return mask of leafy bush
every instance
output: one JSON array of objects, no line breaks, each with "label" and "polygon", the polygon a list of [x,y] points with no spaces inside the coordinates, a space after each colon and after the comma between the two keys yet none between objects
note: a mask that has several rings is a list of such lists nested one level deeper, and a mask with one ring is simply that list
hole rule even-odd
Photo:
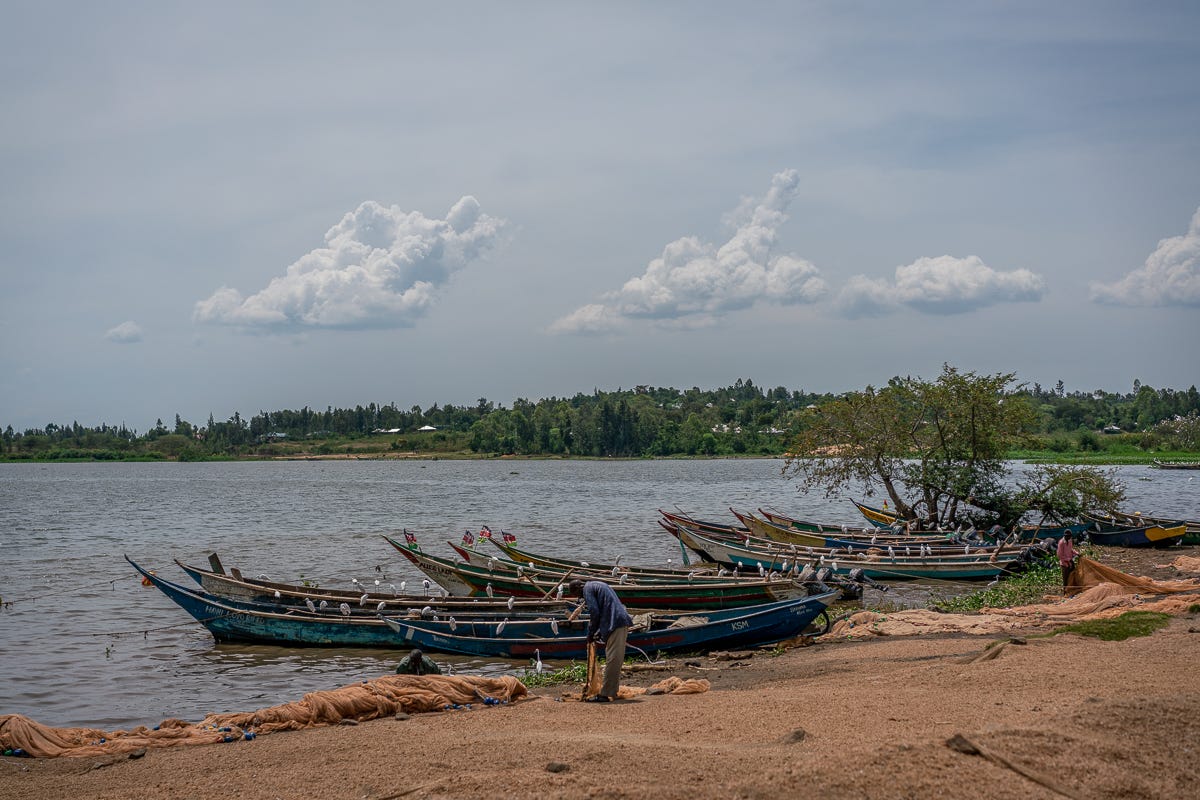
[{"label": "leafy bush", "polygon": [[1042,602],[1046,594],[1060,593],[1062,586],[1060,568],[1050,565],[1038,565],[1019,575],[1005,578],[995,585],[958,597],[948,598],[934,594],[930,597],[929,605],[948,612],[957,613],[977,612],[983,608],[1006,608]]},{"label": "leafy bush", "polygon": [[586,663],[572,661],[570,665],[551,671],[536,672],[533,666],[527,667],[519,678],[527,687],[540,686],[549,686],[567,683],[582,683],[586,681]]}]

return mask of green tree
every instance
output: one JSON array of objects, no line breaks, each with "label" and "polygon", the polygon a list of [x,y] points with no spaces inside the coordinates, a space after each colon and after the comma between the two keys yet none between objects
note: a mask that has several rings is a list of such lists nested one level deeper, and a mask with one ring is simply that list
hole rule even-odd
[{"label": "green tree", "polygon": [[1112,508],[1121,497],[1113,477],[1083,467],[1068,476],[1055,470],[1038,470],[1014,486],[1004,456],[1009,450],[1030,440],[1038,416],[1014,383],[1012,372],[982,376],[946,365],[936,381],[894,377],[885,388],[849,393],[808,413],[784,470],[799,482],[802,492],[822,488],[828,497],[863,484],[869,494],[882,488],[903,518],[944,526],[992,521],[1007,525],[1031,511],[1040,511],[1044,516],[1069,515],[1081,506]]}]

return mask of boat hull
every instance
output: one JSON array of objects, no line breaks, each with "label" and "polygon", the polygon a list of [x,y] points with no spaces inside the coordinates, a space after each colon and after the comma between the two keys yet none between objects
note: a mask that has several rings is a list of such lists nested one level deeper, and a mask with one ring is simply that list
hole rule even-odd
[{"label": "boat hull", "polygon": [[[629,632],[626,646],[648,654],[751,647],[772,644],[801,634],[837,596],[836,591],[815,596],[739,609],[714,612],[701,624]],[[387,622],[407,644],[429,651],[475,656],[520,659],[582,659],[587,657],[587,635],[565,635],[554,637],[486,637],[457,635],[438,629],[423,627],[422,623],[388,618]]]}]

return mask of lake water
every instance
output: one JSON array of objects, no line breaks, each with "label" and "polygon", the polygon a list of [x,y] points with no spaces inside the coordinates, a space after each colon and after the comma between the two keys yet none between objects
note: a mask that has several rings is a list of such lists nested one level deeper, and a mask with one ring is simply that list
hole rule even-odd
[{"label": "lake water", "polygon": [[[178,582],[190,583],[171,559],[203,565],[217,551],[227,566],[281,580],[315,579],[323,586],[350,587],[351,578],[420,581],[423,577],[380,538],[408,528],[427,551],[450,555],[446,542],[483,526],[513,531],[530,551],[642,565],[680,564],[680,546],[657,525],[657,509],[681,509],[697,517],[733,521],[727,508],[773,507],[797,517],[862,524],[850,501],[802,495],[781,474],[782,460],[597,461],[337,461],[87,464],[0,464],[0,713],[22,713],[46,724],[112,728],[154,724],[172,716],[195,722],[209,712],[244,711],[300,698],[301,694],[390,673],[403,651],[217,645],[205,630],[159,592],[142,586],[123,554]],[[1129,467],[1118,470],[1130,497],[1127,509],[1195,517],[1199,484],[1187,473]],[[524,665],[439,656],[435,659],[457,671],[491,674],[520,671]],[[889,600],[911,598],[928,589],[909,585],[890,593]]]}]

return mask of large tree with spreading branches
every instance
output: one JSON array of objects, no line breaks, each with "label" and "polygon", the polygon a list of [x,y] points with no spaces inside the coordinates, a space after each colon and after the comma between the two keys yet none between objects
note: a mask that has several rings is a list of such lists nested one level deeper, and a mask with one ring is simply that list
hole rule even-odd
[{"label": "large tree with spreading branches", "polygon": [[797,481],[801,491],[823,490],[828,498],[862,486],[868,496],[883,491],[901,517],[930,526],[982,525],[996,523],[1007,526],[1029,516],[1041,516],[1037,521],[1067,521],[1086,509],[1114,509],[1125,495],[1111,472],[1077,466],[1041,466],[1016,475],[1005,456],[1029,440],[1036,427],[1036,412],[1015,383],[1015,374],[978,375],[946,365],[936,381],[895,377],[882,388],[867,387],[806,411],[804,426],[791,448],[784,471]]}]

